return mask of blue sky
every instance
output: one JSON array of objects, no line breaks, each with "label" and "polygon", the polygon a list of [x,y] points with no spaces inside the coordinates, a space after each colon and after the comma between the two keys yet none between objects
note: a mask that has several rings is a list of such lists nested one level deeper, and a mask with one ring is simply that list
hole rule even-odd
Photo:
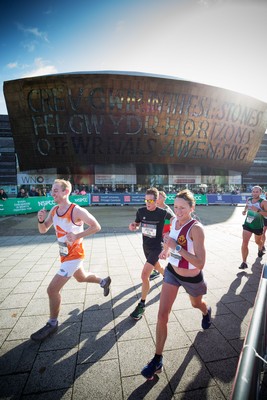
[{"label": "blue sky", "polygon": [[7,114],[3,92],[3,81],[26,77],[67,72],[92,71],[132,71],[171,76],[225,88],[247,94],[267,102],[267,58],[266,54],[267,32],[267,0],[93,0],[35,0],[34,2],[26,0],[3,0],[0,17],[0,114]]}]

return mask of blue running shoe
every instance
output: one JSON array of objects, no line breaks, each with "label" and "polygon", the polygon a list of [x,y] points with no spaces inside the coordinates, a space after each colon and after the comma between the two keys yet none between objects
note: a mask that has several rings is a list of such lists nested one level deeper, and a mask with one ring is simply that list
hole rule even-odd
[{"label": "blue running shoe", "polygon": [[163,368],[162,358],[161,356],[161,360],[159,362],[155,360],[155,356],[142,370],[141,373],[147,380],[151,380],[153,379],[155,374],[161,373]]}]

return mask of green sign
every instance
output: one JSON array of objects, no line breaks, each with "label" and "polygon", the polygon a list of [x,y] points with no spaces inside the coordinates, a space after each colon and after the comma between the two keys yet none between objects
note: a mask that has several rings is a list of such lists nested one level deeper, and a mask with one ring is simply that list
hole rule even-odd
[{"label": "green sign", "polygon": [[[37,212],[43,208],[49,211],[56,203],[54,202],[53,197],[45,197],[39,196],[41,197],[17,198],[10,198],[5,201],[0,201],[0,217],[3,216],[25,214]],[[70,201],[81,206],[89,206],[91,203],[91,194],[85,195],[70,195]],[[194,196],[197,205],[208,205],[207,195],[195,194]],[[167,195],[166,204],[173,205],[176,195],[175,193]],[[143,203],[143,196],[141,196],[141,201],[139,198],[138,202]],[[129,204],[126,202],[122,201],[122,204]],[[112,204],[111,200],[108,204]]]},{"label": "green sign", "polygon": [[[32,213],[37,212],[43,208],[49,210],[56,205],[52,197],[45,197],[41,196],[39,197],[17,198],[10,198],[5,201],[0,201],[0,216],[15,215]],[[70,201],[81,206],[89,206],[89,195],[74,195],[70,197]]]}]

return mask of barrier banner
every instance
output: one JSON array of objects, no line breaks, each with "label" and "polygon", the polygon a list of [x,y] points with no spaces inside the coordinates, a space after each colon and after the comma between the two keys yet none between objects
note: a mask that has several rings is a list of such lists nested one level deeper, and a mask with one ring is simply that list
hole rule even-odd
[{"label": "barrier banner", "polygon": [[124,204],[145,204],[145,200],[144,202],[145,197],[145,193],[141,193],[139,194],[129,194],[123,195]]},{"label": "barrier banner", "polygon": [[[196,200],[196,205],[207,205],[208,203],[207,195],[205,194],[194,194],[195,202]],[[174,203],[175,198],[177,193],[173,193],[171,194],[167,194],[166,204],[171,205],[175,204]]]},{"label": "barrier banner", "polygon": [[209,194],[207,195],[208,199],[208,203],[209,205],[218,204],[228,205],[231,204],[231,205],[238,204],[245,204],[248,196],[244,194],[245,195],[241,195],[221,194]]},{"label": "barrier banner", "polygon": [[[91,205],[100,204],[104,205],[111,204],[119,204],[123,205],[128,204],[145,204],[145,193],[136,194],[129,193],[125,194],[91,194]],[[195,194],[194,196],[197,205],[208,205],[207,199],[207,195]],[[176,193],[167,194],[166,204],[173,205]]]},{"label": "barrier banner", "polygon": [[209,194],[207,195],[208,199],[208,204],[232,204],[232,196],[231,194],[227,195],[219,194]]},{"label": "barrier banner", "polygon": [[[70,195],[70,201],[81,206],[98,205],[125,205],[132,204],[145,205],[144,198],[145,200],[145,193],[131,194],[133,193],[115,194],[95,194],[80,195]],[[17,198],[10,198],[5,201],[0,201],[0,217],[3,216],[25,214],[36,212],[44,207],[46,210],[50,210],[55,204],[55,203],[52,197],[41,197]],[[217,204],[228,205],[245,204],[248,195],[214,194],[195,194],[194,197],[197,205],[213,205]],[[176,196],[176,192],[171,194],[167,194],[166,204],[173,205]]]},{"label": "barrier banner", "polygon": [[241,195],[232,195],[232,204],[246,204],[246,201],[249,196],[247,195],[243,195],[239,194]]},{"label": "barrier banner", "polygon": [[100,204],[104,205],[121,204],[123,205],[123,195],[121,194],[91,194],[91,204],[93,205]]},{"label": "barrier banner", "polygon": [[[0,201],[0,216],[17,215],[22,214],[26,214],[36,212],[43,208],[49,210],[56,204],[53,199],[53,197],[45,197],[41,196],[39,197],[35,197],[21,198],[10,198],[5,201]],[[81,206],[89,206],[89,195],[74,195],[70,197],[70,201]]]}]

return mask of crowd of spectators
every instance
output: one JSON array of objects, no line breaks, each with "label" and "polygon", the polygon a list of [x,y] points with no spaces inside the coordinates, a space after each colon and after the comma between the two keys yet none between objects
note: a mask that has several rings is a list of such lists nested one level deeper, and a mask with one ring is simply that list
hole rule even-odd
[{"label": "crowd of spectators", "polygon": [[[241,185],[225,186],[216,184],[210,185],[203,184],[199,185],[183,184],[178,185],[155,185],[158,190],[162,190],[166,193],[177,193],[185,188],[187,188],[195,194],[230,194],[251,193],[251,186]],[[145,193],[148,186],[142,185],[101,185],[83,185],[85,184],[77,185],[73,184],[73,195],[85,195],[88,193],[104,193],[108,194],[117,193]],[[23,198],[39,196],[51,196],[51,187],[48,185],[44,186],[42,185],[30,186],[24,185],[19,188],[16,198]],[[0,200],[5,200],[9,197],[14,197],[14,195],[8,196],[2,187],[0,190]],[[267,187],[262,189],[266,191]]]}]

